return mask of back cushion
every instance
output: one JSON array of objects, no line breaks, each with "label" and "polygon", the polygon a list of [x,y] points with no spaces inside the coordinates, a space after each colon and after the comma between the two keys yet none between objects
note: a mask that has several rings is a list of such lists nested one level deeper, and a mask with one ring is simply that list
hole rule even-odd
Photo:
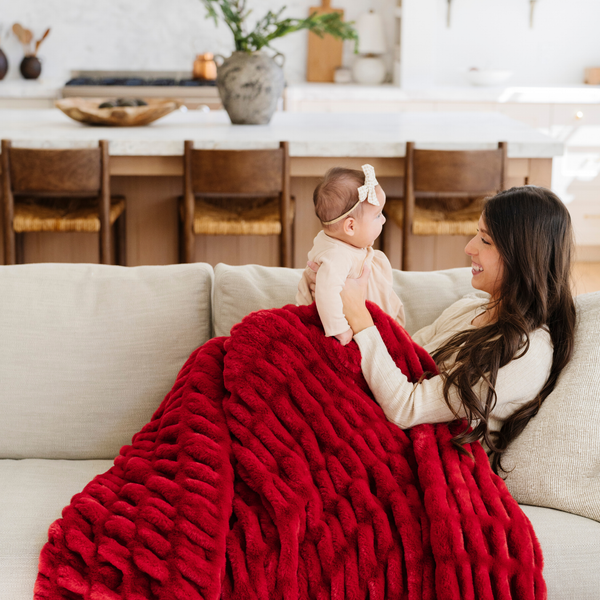
[{"label": "back cushion", "polygon": [[506,478],[506,485],[519,503],[558,509],[600,521],[600,292],[579,296],[576,300],[578,319],[573,357],[561,374],[555,388],[545,401],[537,415],[527,425],[524,431],[510,446],[502,462],[504,468],[510,472]]},{"label": "back cushion", "polygon": [[213,271],[209,265],[199,264],[126,268],[106,265],[65,264],[34,264],[0,267],[0,410],[0,458],[46,458],[85,459],[112,458],[150,418],[170,388],[189,354],[210,337],[210,301]]},{"label": "back cushion", "polygon": [[[232,327],[246,315],[257,310],[284,306],[294,302],[298,284],[303,269],[288,269],[255,265],[233,266],[218,264],[215,268],[215,283],[213,301],[213,326],[215,336],[228,335]],[[434,272],[405,272],[394,270],[394,288],[404,304],[406,315],[406,329],[411,333],[432,322],[448,306],[466,294],[474,291],[470,284],[471,275],[468,267]]]}]

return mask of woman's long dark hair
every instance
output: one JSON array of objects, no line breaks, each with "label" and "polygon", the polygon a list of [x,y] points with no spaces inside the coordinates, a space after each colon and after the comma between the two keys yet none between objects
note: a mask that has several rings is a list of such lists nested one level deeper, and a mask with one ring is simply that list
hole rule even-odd
[{"label": "woman's long dark hair", "polygon": [[[502,470],[501,457],[509,444],[519,435],[553,389],[560,373],[572,356],[576,314],[570,283],[570,274],[573,239],[570,216],[561,200],[547,188],[523,185],[501,192],[484,203],[483,218],[487,229],[500,254],[504,267],[504,274],[498,301],[488,307],[497,310],[497,320],[481,327],[456,334],[434,353],[433,357],[439,365],[444,382],[444,396],[448,406],[452,386],[456,386],[468,420],[474,427],[459,434],[452,440],[459,446],[481,439],[486,442],[494,471]],[[495,386],[499,369],[529,351],[529,333],[545,325],[549,330],[554,349],[550,374],[540,393],[505,420],[499,432],[489,432],[489,419],[496,402]],[[485,381],[481,398],[473,388],[480,380]],[[444,371],[444,362],[451,366]]]}]

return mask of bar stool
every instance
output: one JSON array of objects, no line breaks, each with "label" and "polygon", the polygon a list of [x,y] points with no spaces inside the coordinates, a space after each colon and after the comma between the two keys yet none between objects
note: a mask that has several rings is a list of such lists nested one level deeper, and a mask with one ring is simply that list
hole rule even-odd
[{"label": "bar stool", "polygon": [[507,174],[507,142],[499,142],[497,150],[457,151],[419,150],[414,148],[414,142],[408,142],[406,146],[404,187],[404,198],[388,198],[384,208],[385,214],[403,230],[402,253],[402,270],[412,270],[411,239],[413,235],[475,235],[483,204],[484,198],[506,188]]},{"label": "bar stool", "polygon": [[292,227],[294,215],[294,202],[290,195],[290,162],[287,142],[281,142],[279,148],[266,150],[213,150],[193,149],[193,141],[186,141],[184,145],[184,196],[180,198],[179,217],[180,262],[194,262],[195,235],[280,235],[280,265],[287,267],[292,267]]},{"label": "bar stool", "polygon": [[20,264],[24,262],[23,239],[25,232],[99,232],[99,263],[111,264],[111,228],[114,224],[116,264],[125,265],[125,197],[110,195],[110,182],[108,140],[99,141],[98,148],[57,150],[12,148],[10,140],[1,140],[4,225],[4,250],[5,264]]}]

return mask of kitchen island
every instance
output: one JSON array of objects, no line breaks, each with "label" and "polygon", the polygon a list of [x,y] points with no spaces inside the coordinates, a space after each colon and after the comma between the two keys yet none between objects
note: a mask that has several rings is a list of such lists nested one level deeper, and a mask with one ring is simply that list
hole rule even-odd
[{"label": "kitchen island", "polygon": [[[318,179],[331,166],[340,165],[356,168],[367,162],[374,166],[379,180],[389,196],[401,194],[406,141],[415,141],[418,148],[445,149],[493,149],[499,141],[508,141],[509,185],[536,184],[550,186],[552,158],[562,154],[563,144],[522,123],[496,113],[420,113],[416,112],[367,114],[295,113],[277,112],[268,126],[232,126],[225,112],[178,111],[148,126],[136,128],[91,127],[73,121],[57,110],[0,110],[0,139],[11,139],[14,147],[62,148],[95,146],[100,138],[110,141],[112,189],[127,197],[127,243],[128,265],[167,264],[177,261],[177,197],[182,193],[183,141],[193,140],[196,148],[237,149],[276,147],[281,140],[290,142],[292,193],[296,201],[294,237],[295,266],[304,266],[306,254],[319,227],[312,205],[312,191]],[[214,263],[242,264],[252,262],[276,266],[278,254],[276,237],[197,237],[196,260]],[[97,240],[94,235],[41,233],[26,235],[25,258],[27,262],[52,261],[93,262],[97,261]],[[419,269],[441,268],[466,265],[463,250],[465,237],[419,238]],[[386,227],[385,248],[394,267],[399,266],[401,238],[399,229],[390,223]]]}]

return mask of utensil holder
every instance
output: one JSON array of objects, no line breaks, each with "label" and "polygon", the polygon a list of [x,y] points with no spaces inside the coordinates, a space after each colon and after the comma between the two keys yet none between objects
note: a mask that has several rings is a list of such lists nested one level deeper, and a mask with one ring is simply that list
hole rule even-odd
[{"label": "utensil holder", "polygon": [[26,55],[23,59],[20,64],[20,71],[24,79],[37,79],[41,73],[42,66],[40,60],[36,56],[30,55]]}]

